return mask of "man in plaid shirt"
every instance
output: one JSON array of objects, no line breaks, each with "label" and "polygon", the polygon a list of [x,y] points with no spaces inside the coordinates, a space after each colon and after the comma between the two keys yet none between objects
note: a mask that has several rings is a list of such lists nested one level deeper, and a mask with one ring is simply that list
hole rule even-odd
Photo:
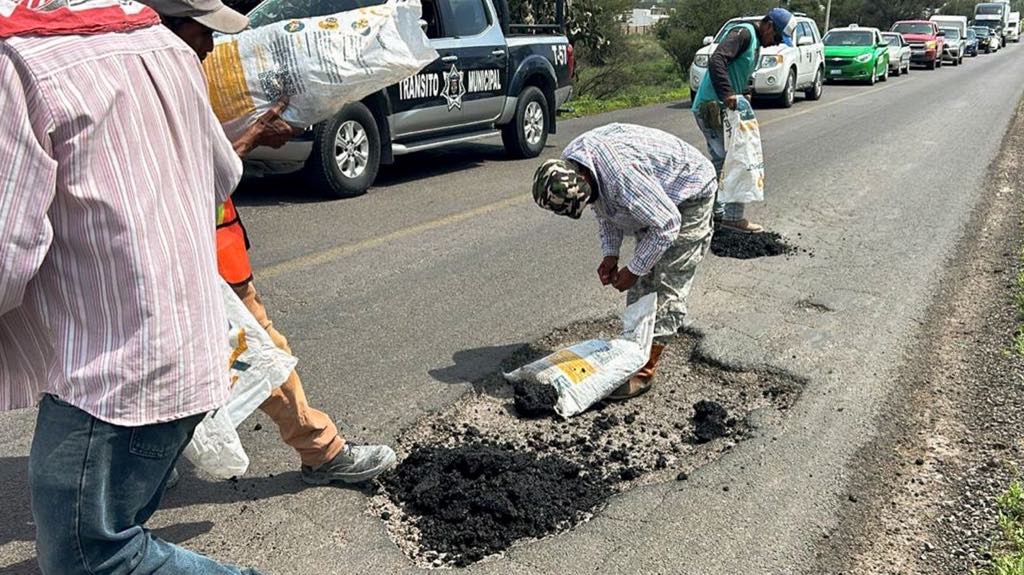
[{"label": "man in plaid shirt", "polygon": [[[628,124],[609,124],[583,134],[569,144],[559,159],[546,161],[536,172],[533,188],[534,199],[538,205],[557,214],[579,220],[587,204],[592,207],[598,219],[603,255],[598,271],[599,281],[621,291],[628,291],[627,303],[633,303],[647,294],[657,292],[659,301],[654,343],[649,361],[635,376],[611,395],[610,399],[629,399],[650,390],[657,363],[666,344],[683,324],[686,313],[686,300],[691,289],[695,272],[710,246],[712,234],[712,215],[717,182],[715,167],[697,149],[678,138],[659,130]],[[626,233],[633,234],[637,241],[634,255],[625,267],[619,268],[619,252]]]}]

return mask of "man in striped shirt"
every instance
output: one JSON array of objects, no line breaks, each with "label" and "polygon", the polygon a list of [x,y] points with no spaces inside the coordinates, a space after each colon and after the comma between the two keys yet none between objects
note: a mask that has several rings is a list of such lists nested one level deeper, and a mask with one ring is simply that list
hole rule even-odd
[{"label": "man in striped shirt", "polygon": [[[659,130],[627,124],[610,124],[582,134],[567,146],[559,160],[547,160],[536,172],[532,194],[538,206],[577,220],[589,204],[598,218],[603,259],[598,269],[599,281],[620,291],[628,291],[627,303],[632,303],[650,293],[658,293],[658,313],[650,359],[641,371],[611,395],[610,399],[625,399],[637,396],[650,389],[657,364],[666,344],[682,326],[687,312],[686,303],[697,267],[710,247],[712,232],[711,220],[717,183],[715,168],[698,150],[680,139]],[[631,261],[620,269],[618,264],[621,245],[626,234],[635,235],[638,243]]]},{"label": "man in striped shirt", "polygon": [[[86,0],[44,12],[15,8],[13,19],[0,12],[0,242],[0,411],[40,405],[28,465],[39,562],[43,573],[248,573],[164,542],[142,527],[158,506],[170,471],[204,414],[225,404],[229,393],[225,317],[216,269],[212,213],[233,190],[241,175],[241,163],[213,115],[199,62],[189,48],[161,26],[156,14],[136,3]],[[245,18],[209,1],[207,10],[195,13],[228,33],[245,27]]]}]

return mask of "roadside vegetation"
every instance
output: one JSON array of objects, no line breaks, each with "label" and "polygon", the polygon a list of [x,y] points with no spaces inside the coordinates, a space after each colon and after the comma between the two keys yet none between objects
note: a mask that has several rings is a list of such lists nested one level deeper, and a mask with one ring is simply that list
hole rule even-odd
[{"label": "roadside vegetation", "polygon": [[992,557],[991,566],[984,570],[975,572],[975,575],[1024,575],[1024,485],[1019,474],[1019,470],[1015,469],[1014,479],[1008,489],[996,499],[997,507],[997,518],[999,529],[999,537],[991,549]]}]

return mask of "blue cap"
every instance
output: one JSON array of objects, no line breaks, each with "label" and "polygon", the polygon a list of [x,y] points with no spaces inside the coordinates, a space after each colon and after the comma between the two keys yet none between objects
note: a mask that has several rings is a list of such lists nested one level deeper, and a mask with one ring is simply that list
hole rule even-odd
[{"label": "blue cap", "polygon": [[767,12],[766,18],[773,23],[777,36],[780,40],[788,45],[792,46],[792,36],[795,31],[796,23],[792,13],[785,9],[781,8],[773,8]]}]

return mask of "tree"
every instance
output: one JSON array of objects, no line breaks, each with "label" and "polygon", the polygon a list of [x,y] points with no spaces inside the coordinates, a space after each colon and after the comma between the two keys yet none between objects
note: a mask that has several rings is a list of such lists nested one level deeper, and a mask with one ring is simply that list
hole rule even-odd
[{"label": "tree", "polygon": [[669,54],[682,74],[687,74],[695,53],[701,46],[703,37],[716,34],[723,24],[731,18],[764,14],[770,8],[778,5],[778,1],[768,0],[683,0],[674,14],[660,23],[657,31],[658,39],[662,46]]}]

